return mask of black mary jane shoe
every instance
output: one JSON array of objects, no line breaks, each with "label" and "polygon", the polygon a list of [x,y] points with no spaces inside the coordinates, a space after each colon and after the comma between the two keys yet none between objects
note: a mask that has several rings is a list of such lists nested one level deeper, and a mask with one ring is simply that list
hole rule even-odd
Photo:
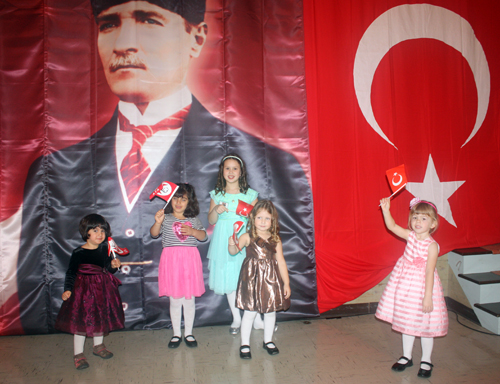
[{"label": "black mary jane shoe", "polygon": [[[251,359],[250,345],[242,345],[240,348],[240,358],[243,359]],[[248,349],[248,352],[243,352],[243,349]]]},{"label": "black mary jane shoe", "polygon": [[[193,348],[198,346],[197,342],[194,336],[192,335],[187,335],[189,336],[185,336],[184,339],[185,342],[188,347]],[[192,341],[188,340],[188,338],[192,338]]]},{"label": "black mary jane shoe", "polygon": [[403,371],[407,368],[413,366],[413,364],[412,359],[409,359],[404,356],[401,356],[398,360],[398,361],[402,359],[407,361],[405,362],[407,363],[401,363],[397,362],[393,365],[391,369],[394,371],[398,371],[399,372]]},{"label": "black mary jane shoe", "polygon": [[[279,354],[279,350],[272,341],[267,343],[263,342],[263,348],[269,353],[267,354],[274,355]],[[275,346],[274,347],[270,347],[269,345],[271,344]]]},{"label": "black mary jane shoe", "polygon": [[174,336],[173,336],[168,344],[168,348],[178,348],[182,340],[180,337]]},{"label": "black mary jane shoe", "polygon": [[426,378],[430,378],[432,372],[433,366],[434,365],[428,362],[421,361],[421,364],[425,364],[429,366],[430,368],[429,370],[420,368],[417,375],[419,377]]}]

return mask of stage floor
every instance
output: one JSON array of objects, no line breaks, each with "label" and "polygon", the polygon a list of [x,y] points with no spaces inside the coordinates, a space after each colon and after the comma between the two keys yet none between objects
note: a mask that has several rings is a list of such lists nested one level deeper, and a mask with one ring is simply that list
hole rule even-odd
[{"label": "stage floor", "polygon": [[[400,334],[391,331],[390,325],[376,320],[373,315],[336,319],[320,319],[301,321],[281,322],[274,338],[281,354],[271,356],[262,348],[263,330],[252,331],[252,360],[241,360],[239,356],[240,336],[230,336],[227,326],[195,328],[194,333],[200,345],[196,348],[188,348],[183,342],[178,349],[168,349],[167,344],[172,335],[171,330],[114,332],[105,338],[105,344],[116,356],[105,361],[91,354],[92,339],[87,339],[85,353],[91,367],[78,372],[73,365],[73,336],[64,334],[29,336],[0,337],[0,383],[177,383],[250,383],[261,384],[284,383],[426,383],[498,383],[500,375],[500,337],[477,333],[458,324],[454,313],[449,312],[450,326],[448,336],[435,340],[433,359],[434,369],[430,381],[417,377],[421,353],[420,340],[416,340],[414,350],[414,366],[398,374],[389,369],[402,353]],[[461,318],[461,322],[484,331],[484,329]]]}]

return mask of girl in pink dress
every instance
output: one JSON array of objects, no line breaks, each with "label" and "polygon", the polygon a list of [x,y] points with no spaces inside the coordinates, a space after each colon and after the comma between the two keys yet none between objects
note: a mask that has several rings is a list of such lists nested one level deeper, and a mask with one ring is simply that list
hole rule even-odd
[{"label": "girl in pink dress", "polygon": [[156,238],[162,235],[162,241],[163,249],[160,260],[158,274],[159,296],[168,296],[170,303],[170,315],[173,331],[173,336],[168,344],[168,348],[177,348],[182,341],[181,332],[181,323],[182,311],[184,315],[184,341],[188,347],[197,347],[197,342],[192,333],[195,315],[195,297],[201,296],[205,291],[201,258],[197,247],[198,241],[205,241],[207,237],[206,231],[198,217],[199,207],[194,188],[189,184],[178,184],[178,188],[166,208],[158,211],[155,215],[155,222],[150,230],[151,236]]},{"label": "girl in pink dress", "polygon": [[414,198],[410,204],[410,213],[408,223],[409,229],[404,229],[396,224],[390,212],[390,198],[385,198],[380,201],[385,223],[388,229],[396,235],[408,241],[405,251],[396,264],[379,303],[375,316],[380,319],[391,323],[394,330],[402,333],[403,347],[403,355],[391,368],[395,371],[402,371],[413,365],[412,352],[415,336],[421,337],[422,355],[418,376],[426,378],[431,376],[432,368],[431,359],[434,337],[447,335],[448,325],[448,316],[441,283],[436,268],[439,246],[430,235],[438,229],[438,217],[436,208],[433,203]]}]

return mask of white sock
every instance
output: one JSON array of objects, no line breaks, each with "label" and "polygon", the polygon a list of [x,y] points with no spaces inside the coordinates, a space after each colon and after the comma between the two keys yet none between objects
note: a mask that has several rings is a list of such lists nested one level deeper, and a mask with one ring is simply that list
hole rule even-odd
[{"label": "white sock", "polygon": [[241,345],[250,345],[250,337],[252,329],[252,325],[254,321],[254,319],[258,312],[245,310],[244,312],[242,321],[241,326]]},{"label": "white sock", "polygon": [[182,333],[181,332],[181,328],[182,306],[182,300],[184,299],[174,299],[173,297],[169,297],[170,301],[170,315],[172,326],[173,332],[173,336],[175,336],[181,338]]},{"label": "white sock", "polygon": [[195,298],[194,296],[189,299],[184,298],[182,299],[183,303],[184,323],[184,329],[185,327],[184,333],[185,337],[193,334],[193,327],[195,316]]},{"label": "white sock", "polygon": [[264,341],[265,343],[272,342],[273,336],[276,320],[276,312],[272,312],[270,313],[265,313],[264,316]]},{"label": "white sock", "polygon": [[231,325],[232,328],[239,328],[241,325],[241,320],[240,309],[236,307],[235,302],[236,304],[236,291],[234,291],[226,295],[227,297],[228,302],[233,317],[233,321]]},{"label": "white sock", "polygon": [[95,336],[93,339],[94,346],[96,346],[102,344],[103,344],[103,340],[104,336]]},{"label": "white sock", "polygon": [[[415,337],[415,336],[408,335],[406,334],[402,334],[403,352],[403,356],[409,359],[410,361],[412,358],[412,351],[414,343]],[[397,363],[403,364],[407,363],[407,361],[403,359],[401,359],[397,361],[399,362]]]},{"label": "white sock", "polygon": [[253,328],[256,329],[264,329],[264,323],[262,319],[261,314],[257,314],[254,320],[253,324]]},{"label": "white sock", "polygon": [[[432,354],[434,338],[430,337],[429,338],[423,337],[421,337],[422,355],[421,361],[431,363],[431,354]],[[425,370],[429,370],[432,368],[425,364],[424,364],[419,367]]]},{"label": "white sock", "polygon": [[76,355],[82,353],[83,353],[86,336],[83,336],[75,334],[74,337],[74,355]]}]

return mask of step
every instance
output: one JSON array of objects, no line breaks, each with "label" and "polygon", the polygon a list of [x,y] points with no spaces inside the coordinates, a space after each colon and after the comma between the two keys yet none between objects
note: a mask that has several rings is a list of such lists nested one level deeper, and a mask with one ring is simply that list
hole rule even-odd
[{"label": "step", "polygon": [[458,280],[471,305],[478,303],[487,303],[500,301],[500,276],[490,272],[486,272],[484,273],[458,274]]},{"label": "step", "polygon": [[496,274],[492,272],[485,272],[483,273],[476,273],[462,274],[458,274],[459,277],[466,279],[473,282],[477,284],[493,284],[500,283],[500,275]]},{"label": "step", "polygon": [[478,303],[474,305],[476,307],[496,317],[500,318],[500,302],[496,302],[494,303],[488,303],[480,304]]},{"label": "step", "polygon": [[479,304],[475,304],[473,309],[481,324],[481,326],[498,335],[500,334],[500,302],[490,302],[492,303]]},{"label": "step", "polygon": [[491,248],[489,245],[488,247],[461,249],[454,250],[448,254],[448,263],[456,275],[465,273],[467,274],[474,273],[489,272],[495,270],[500,270],[500,255],[496,248]]}]

